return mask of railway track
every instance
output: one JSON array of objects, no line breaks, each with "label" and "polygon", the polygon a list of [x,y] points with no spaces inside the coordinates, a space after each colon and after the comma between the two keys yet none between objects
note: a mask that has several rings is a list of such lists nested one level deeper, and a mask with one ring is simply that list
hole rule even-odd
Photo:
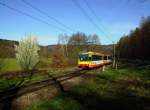
[{"label": "railway track", "polygon": [[85,70],[78,70],[70,73],[64,74],[66,75],[56,76],[58,77],[49,76],[49,78],[45,80],[33,83],[32,84],[18,87],[15,87],[5,91],[1,92],[0,93],[0,102],[2,102],[9,99],[18,97],[25,94],[39,90],[43,88],[44,87],[46,87],[52,85],[56,85],[57,89],[59,87],[61,90],[62,88],[60,86],[61,82],[65,81],[70,79],[81,75],[85,73],[87,71]]}]

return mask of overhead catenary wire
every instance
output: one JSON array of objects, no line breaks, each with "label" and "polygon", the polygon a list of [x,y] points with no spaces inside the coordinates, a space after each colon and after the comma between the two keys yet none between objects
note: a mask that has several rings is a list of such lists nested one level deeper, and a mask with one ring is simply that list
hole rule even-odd
[{"label": "overhead catenary wire", "polygon": [[30,17],[32,19],[45,24],[49,26],[54,28],[63,32],[68,32],[66,30],[55,25],[51,24],[48,22],[44,20],[37,17],[35,17],[29,14],[18,9],[12,7],[4,3],[0,2],[0,5],[5,7],[11,10],[21,14],[25,16]]},{"label": "overhead catenary wire", "polygon": [[66,25],[54,17],[49,15],[49,14],[37,7],[33,5],[25,0],[21,0],[21,1],[35,10],[47,17],[51,19],[56,22],[56,23],[60,25],[66,29],[71,31],[74,32],[75,30]]},{"label": "overhead catenary wire", "polygon": [[[101,25],[101,28],[103,28],[104,30],[107,30],[106,27],[102,23],[100,23],[101,21],[100,18],[97,15],[91,6],[89,5],[89,3],[87,2],[87,0],[84,0],[85,4],[87,5],[88,8],[95,17],[98,20]],[[105,31],[102,31],[105,32],[105,34],[107,34],[107,36],[109,36],[112,35],[109,33],[109,31],[107,31],[107,33]],[[108,34],[110,34],[108,35]],[[111,40],[113,42],[113,41]],[[107,33],[108,33],[108,34]]]},{"label": "overhead catenary wire", "polygon": [[84,8],[80,7],[82,6],[76,1],[78,0],[72,0],[72,1],[80,10],[91,23],[91,24],[95,26],[96,29],[97,27],[97,31],[98,30],[104,34],[105,34],[105,35],[107,38],[108,39],[112,42],[114,42],[110,39],[112,38],[109,38],[101,28],[96,24],[92,18],[93,17],[90,17],[86,11],[85,12]]},{"label": "overhead catenary wire", "polygon": [[96,19],[100,21],[99,17],[98,17],[93,9],[89,4],[87,1],[88,0],[84,0],[84,1],[88,8],[92,13],[94,15]]},{"label": "overhead catenary wire", "polygon": [[116,65],[116,57],[115,59],[116,54],[115,47],[116,49],[114,41],[109,37],[108,37],[104,31],[100,28],[88,14],[86,11],[85,9],[84,11],[84,7],[83,9],[78,2],[76,1],[78,0],[72,0],[72,1],[81,11],[93,25],[101,32],[104,32],[102,33],[106,35],[104,36],[108,38],[106,39],[108,39],[112,42],[114,47],[113,48],[114,52],[113,50],[113,67],[117,66]]}]

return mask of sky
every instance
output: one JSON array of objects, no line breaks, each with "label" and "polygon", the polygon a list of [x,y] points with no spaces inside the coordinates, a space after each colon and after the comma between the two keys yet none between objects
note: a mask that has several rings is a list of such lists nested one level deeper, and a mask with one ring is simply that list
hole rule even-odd
[{"label": "sky", "polygon": [[[117,42],[121,36],[128,34],[130,31],[135,29],[141,23],[142,17],[146,17],[150,15],[150,0],[24,0],[41,10],[45,13],[50,17],[44,15],[23,2],[22,0],[0,0],[0,3],[4,3],[10,7],[14,8],[35,18],[42,20],[42,22],[8,8],[0,4],[0,39],[16,40],[18,41],[30,34],[35,34],[38,38],[38,40],[41,45],[45,45],[56,44],[58,40],[58,36],[61,34],[66,34],[70,35],[76,32],[83,32],[87,34],[97,34],[102,44],[111,44],[112,41]],[[71,30],[59,24],[50,18],[51,17],[64,24],[71,29]],[[76,3],[78,3],[82,9],[80,9]],[[83,14],[82,8],[85,12]]]}]

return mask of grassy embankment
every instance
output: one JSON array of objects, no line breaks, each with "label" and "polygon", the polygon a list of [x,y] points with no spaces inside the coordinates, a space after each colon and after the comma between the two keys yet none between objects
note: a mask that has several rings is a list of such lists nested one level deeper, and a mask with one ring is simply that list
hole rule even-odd
[{"label": "grassy embankment", "polygon": [[[6,72],[13,71],[17,71],[21,70],[21,69],[17,62],[15,58],[8,58],[6,59],[0,59],[0,71],[1,73]],[[50,68],[51,63],[51,61],[52,63],[51,58],[41,58],[39,62],[36,66],[37,69],[46,68]]]},{"label": "grassy embankment", "polygon": [[12,58],[8,58],[6,59],[0,59],[0,64],[1,68],[0,66],[0,72],[14,71],[21,70],[21,69],[18,64],[17,65],[16,59]]},{"label": "grassy embankment", "polygon": [[42,101],[38,103],[32,103],[34,104],[27,109],[30,110],[146,110],[150,109],[150,104],[149,106],[150,100],[150,70],[146,68],[142,67],[130,68],[132,67],[126,67],[122,68],[119,68],[117,71],[111,68],[107,69],[105,72],[101,72],[98,70],[96,70],[95,74],[87,75],[89,76],[82,78],[84,79],[83,83],[63,93],[58,96],[55,97],[50,100],[44,101]]},{"label": "grassy embankment", "polygon": [[[38,74],[33,74],[32,78],[31,79],[27,77],[28,78],[24,78],[24,83],[23,82],[23,86],[25,84],[29,84],[34,82],[46,79],[50,78],[49,77],[49,75],[57,76],[59,75],[66,74],[66,72],[74,71],[75,69],[74,67],[70,68],[51,68],[51,58],[47,58],[49,59],[40,59],[40,61],[37,65],[36,68],[39,69],[47,69],[48,71],[48,73],[46,74],[36,73]],[[1,59],[1,63],[0,74],[4,74],[6,72],[8,73],[10,71],[17,71],[21,70],[21,69],[17,63],[15,59]],[[0,91],[2,91],[18,85],[20,81],[21,82],[23,79],[23,78],[17,78],[9,79],[9,80],[5,78],[0,78]]]}]

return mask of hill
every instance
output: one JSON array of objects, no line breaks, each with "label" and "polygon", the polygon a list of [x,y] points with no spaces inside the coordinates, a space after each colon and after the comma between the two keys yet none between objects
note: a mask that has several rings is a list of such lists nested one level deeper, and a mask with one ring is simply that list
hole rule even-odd
[{"label": "hill", "polygon": [[11,58],[15,56],[14,52],[15,54],[15,46],[13,45],[15,45],[19,42],[15,41],[9,40],[0,39],[0,58],[7,58],[7,57]]},{"label": "hill", "polygon": [[[19,44],[18,43],[18,41],[8,40],[4,39],[0,39],[0,58],[11,58],[15,57],[15,45]],[[52,55],[52,51],[55,49],[56,45],[50,45],[44,46],[40,45],[40,49],[41,47],[40,52],[40,56],[48,57]],[[113,45],[109,44],[111,45],[101,45],[101,51],[107,53],[112,53],[113,47]]]}]

